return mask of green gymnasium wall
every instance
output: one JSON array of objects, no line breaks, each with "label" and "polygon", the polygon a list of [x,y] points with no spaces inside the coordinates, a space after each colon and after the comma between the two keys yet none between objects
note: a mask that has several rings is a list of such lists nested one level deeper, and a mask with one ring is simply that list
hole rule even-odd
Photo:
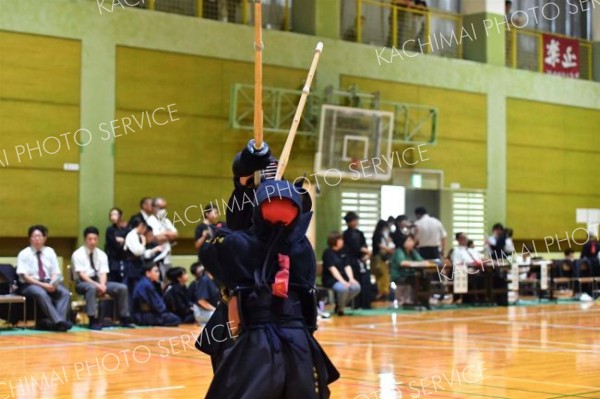
[{"label": "green gymnasium wall", "polygon": [[[50,135],[65,140],[60,135],[69,132],[74,133],[80,128],[80,73],[81,41],[0,31],[0,160],[4,166],[0,165],[0,237],[26,237],[27,226],[36,223],[45,223],[54,237],[73,236],[78,229],[78,173],[64,171],[63,163],[79,163],[79,148],[71,143],[71,149],[67,151],[65,142],[61,143],[62,149],[53,155],[33,149]],[[53,152],[59,148],[57,142],[53,140],[46,143],[47,152]],[[32,151],[30,160],[27,143]],[[25,153],[19,157],[16,150]]]},{"label": "green gymnasium wall", "polygon": [[[136,9],[99,13],[96,1],[1,0],[0,9],[0,150],[34,140],[176,103],[178,121],[86,147],[81,153],[74,150],[0,169],[0,255],[14,256],[14,237],[21,237],[32,220],[48,223],[52,235],[75,238],[83,225],[93,223],[105,228],[107,208],[119,204],[130,216],[142,195],[165,195],[172,211],[184,212],[185,208],[228,195],[232,183],[229,178],[231,157],[252,134],[229,128],[228,117],[231,84],[253,82],[252,27]],[[600,109],[600,84],[468,61],[431,56],[398,59],[379,65],[374,47],[332,39],[334,29],[326,29],[327,7],[318,3],[316,30],[327,36],[314,87],[318,92],[330,85],[343,88],[356,83],[363,92],[379,91],[386,100],[432,105],[440,109],[439,139],[424,167],[443,169],[446,183],[459,182],[463,188],[486,189],[491,223],[499,220],[515,227],[516,238],[542,238],[573,225],[575,207],[598,206],[597,182],[593,168],[598,155],[584,144],[598,131],[597,114]],[[309,35],[265,30],[265,85],[296,88],[306,74],[317,38]],[[312,174],[315,139],[297,138],[287,176]],[[340,192],[332,191],[318,197],[317,228],[321,237],[338,224],[328,221]],[[189,253],[192,226],[184,226],[178,252]],[[265,134],[276,155],[281,152],[284,135]],[[66,172],[61,168],[65,162],[81,164],[82,172]],[[563,175],[551,174],[564,166]]]},{"label": "green gymnasium wall", "polygon": [[[139,199],[143,196],[165,196],[169,203],[169,210],[178,214],[184,220],[176,225],[183,237],[192,237],[196,224],[188,223],[201,217],[199,207],[216,200],[221,208],[223,198],[226,202],[232,190],[231,161],[236,152],[240,150],[251,136],[251,131],[232,130],[229,126],[230,90],[233,83],[253,83],[254,63],[242,62],[120,46],[117,50],[117,77],[116,81],[117,119],[172,104],[177,111],[173,116],[176,121],[116,138],[116,150],[115,203],[122,206],[128,216],[137,212]],[[298,87],[305,75],[305,70],[264,65],[264,85],[293,89]],[[312,150],[302,145],[300,139],[289,168],[289,176],[297,176],[312,169]],[[276,155],[281,152],[284,136],[266,133],[265,137]],[[155,117],[161,123],[169,119],[168,113]],[[198,207],[189,209],[186,220],[185,209],[191,206]]]},{"label": "green gymnasium wall", "polygon": [[450,90],[404,83],[396,83],[343,75],[340,80],[340,87],[348,87],[355,84],[363,91],[370,92],[379,92],[382,98],[388,101],[403,102],[434,107],[438,109],[438,139],[436,144],[427,147],[426,161],[414,166],[423,169],[440,169],[445,171],[445,183],[454,182],[460,183],[462,188],[478,189],[486,187],[487,183],[486,149],[487,139],[486,129],[487,117],[486,95],[455,90]]},{"label": "green gymnasium wall", "polygon": [[[600,151],[598,134],[600,133],[600,110],[563,106],[509,98],[507,102],[507,128],[508,132],[507,169],[508,187],[507,198],[508,220],[523,239],[541,238],[558,234],[560,239],[565,237],[565,231],[569,234],[583,225],[575,223],[575,208],[598,208],[600,204],[600,175],[597,168],[600,163]],[[574,237],[580,242],[584,241],[583,231]]]}]

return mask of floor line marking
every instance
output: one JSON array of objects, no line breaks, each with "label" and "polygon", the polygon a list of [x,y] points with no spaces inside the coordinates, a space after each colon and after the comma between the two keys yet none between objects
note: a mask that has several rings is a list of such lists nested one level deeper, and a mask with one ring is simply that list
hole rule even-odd
[{"label": "floor line marking", "polygon": [[[460,317],[454,317],[434,318],[426,320],[410,320],[399,322],[372,323],[358,324],[353,326],[357,328],[367,328],[371,326],[396,325],[402,325],[419,323],[424,324],[446,322],[480,320],[506,318],[511,322],[511,318],[528,318],[543,315],[543,316],[567,314],[571,315],[575,313],[600,313],[600,309],[588,309],[584,310],[578,309],[580,310],[570,310],[551,312],[535,312],[523,314],[517,314],[513,315],[505,314],[499,315],[477,316],[479,315]],[[433,315],[435,311],[423,314]]]},{"label": "floor line marking", "polygon": [[140,389],[134,390],[130,390],[124,391],[125,394],[142,393],[149,392],[153,392],[170,390],[181,389],[185,388],[185,386],[178,386],[162,387],[156,388]]},{"label": "floor line marking", "polygon": [[[454,337],[446,337],[441,333],[430,331],[408,330],[401,330],[397,332],[398,336],[391,337],[393,339],[400,339],[404,338],[421,341],[428,340],[440,342],[455,343]],[[466,340],[476,344],[489,344],[491,340],[494,344],[502,345],[507,348],[515,348],[512,344],[512,337],[491,336],[482,334],[470,334]],[[554,341],[548,341],[545,343],[554,345],[558,344],[584,347],[582,348],[575,348],[565,347],[553,348],[555,352],[566,351],[589,351],[592,353],[599,353],[593,350],[597,347],[593,344],[587,344],[566,342]],[[382,331],[370,331],[361,331],[361,334],[380,337],[390,337],[389,333]],[[531,345],[520,343],[518,348],[539,349],[549,349],[538,345]],[[539,340],[529,339],[520,339],[518,340],[535,343],[539,343]],[[336,328],[339,330],[350,333],[352,329]],[[364,343],[364,341],[357,341],[353,344],[359,343]],[[350,345],[354,342],[346,342]],[[409,332],[413,334],[405,334]]]}]

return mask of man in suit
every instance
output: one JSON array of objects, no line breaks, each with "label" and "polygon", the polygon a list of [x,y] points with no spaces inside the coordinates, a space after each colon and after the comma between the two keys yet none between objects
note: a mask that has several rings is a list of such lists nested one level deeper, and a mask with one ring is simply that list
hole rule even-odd
[{"label": "man in suit", "polygon": [[155,214],[153,203],[153,199],[149,197],[143,197],[140,201],[140,212],[132,216],[129,220],[129,228],[132,229],[132,223],[136,218],[141,219],[147,222],[150,217]]}]

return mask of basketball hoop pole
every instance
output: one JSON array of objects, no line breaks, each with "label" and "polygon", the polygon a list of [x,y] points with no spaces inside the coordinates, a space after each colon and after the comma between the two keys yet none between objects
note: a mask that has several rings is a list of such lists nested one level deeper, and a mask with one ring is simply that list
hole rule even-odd
[{"label": "basketball hoop pole", "polygon": [[[257,151],[261,149],[263,141],[263,120],[262,97],[262,51],[264,47],[262,39],[262,7],[261,0],[254,0],[255,5],[254,22],[254,36],[255,58],[255,82],[254,105],[254,147]],[[254,182],[257,187],[260,183],[260,171],[256,171],[254,177]]]},{"label": "basketball hoop pole", "polygon": [[323,49],[323,43],[319,42],[316,47],[315,51],[305,84],[302,90],[302,94],[294,117],[290,131],[287,138],[279,161],[275,180],[280,180],[282,177],[288,162],[295,137],[302,115],[303,111],[310,89],[311,84]]}]

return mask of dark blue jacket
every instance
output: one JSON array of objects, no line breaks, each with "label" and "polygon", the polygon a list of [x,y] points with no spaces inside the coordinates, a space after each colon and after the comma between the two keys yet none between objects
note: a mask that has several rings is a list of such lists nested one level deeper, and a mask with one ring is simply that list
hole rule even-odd
[{"label": "dark blue jacket", "polygon": [[[299,193],[300,189],[285,181],[268,180],[262,183],[259,187],[256,194],[259,206],[253,208],[252,227],[246,230],[231,232],[224,229],[221,235],[202,247],[200,255],[203,264],[213,275],[229,289],[258,284],[262,279],[263,265],[266,265],[265,280],[268,284],[272,283],[277,269],[277,254],[284,254],[290,256],[290,284],[312,287],[315,283],[316,275],[316,259],[313,249],[305,235],[313,213],[304,206]],[[261,218],[260,204],[275,198],[290,199],[299,210],[299,215],[290,226],[274,226]]]},{"label": "dark blue jacket", "polygon": [[[167,312],[167,307],[161,295],[152,281],[144,276],[140,280],[135,287],[133,295],[134,312],[151,312],[157,314],[161,314]],[[150,309],[146,309],[146,304]]]}]

